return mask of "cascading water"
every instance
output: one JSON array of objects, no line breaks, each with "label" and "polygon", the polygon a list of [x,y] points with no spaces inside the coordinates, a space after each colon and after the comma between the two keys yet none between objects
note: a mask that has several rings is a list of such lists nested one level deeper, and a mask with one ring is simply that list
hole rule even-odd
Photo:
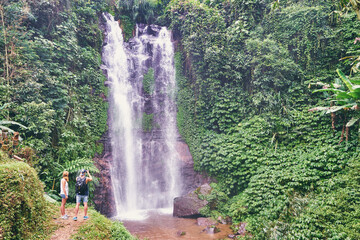
[{"label": "cascading water", "polygon": [[[176,141],[179,136],[176,127],[175,85],[174,52],[170,32],[164,27],[138,25],[136,36],[127,43],[124,43],[122,33],[118,23],[110,14],[103,14],[106,21],[105,43],[103,50],[103,69],[107,74],[110,89],[109,100],[109,123],[112,151],[111,177],[115,200],[117,217],[123,219],[136,218],[141,210],[172,208],[173,199],[181,194],[181,188],[180,169],[178,165],[179,157],[176,148]],[[147,91],[143,85],[145,73],[148,79],[153,80],[147,83]]]}]

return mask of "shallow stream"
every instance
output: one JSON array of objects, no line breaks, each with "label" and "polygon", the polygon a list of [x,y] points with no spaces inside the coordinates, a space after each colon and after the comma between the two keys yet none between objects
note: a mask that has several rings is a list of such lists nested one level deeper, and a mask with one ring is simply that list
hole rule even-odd
[{"label": "shallow stream", "polygon": [[[125,227],[130,231],[132,235],[139,237],[141,239],[145,238],[151,240],[169,240],[178,239],[194,240],[223,239],[230,239],[226,237],[233,232],[230,228],[230,225],[226,225],[220,224],[216,226],[220,229],[220,232],[212,234],[207,233],[204,229],[206,229],[206,226],[198,226],[196,219],[181,218],[177,218],[173,217],[170,213],[164,213],[156,211],[152,211],[147,213],[147,218],[138,220],[122,220]],[[183,235],[179,234],[182,232],[186,234]]]}]

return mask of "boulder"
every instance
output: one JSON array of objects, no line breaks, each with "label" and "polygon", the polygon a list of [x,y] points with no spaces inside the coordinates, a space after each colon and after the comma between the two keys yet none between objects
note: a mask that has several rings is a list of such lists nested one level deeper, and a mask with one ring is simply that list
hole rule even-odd
[{"label": "boulder", "polygon": [[191,192],[184,196],[178,197],[174,199],[174,203],[173,214],[174,217],[196,217],[201,216],[200,211],[200,209],[206,206],[208,202],[199,198],[199,194],[205,195],[210,193],[211,189],[211,188],[208,184],[204,184],[194,191]]},{"label": "boulder", "polygon": [[217,221],[214,220],[210,218],[206,218],[200,217],[202,218],[197,218],[197,225],[202,226],[214,226],[218,224]]},{"label": "boulder", "polygon": [[210,185],[208,184],[204,184],[202,185],[194,191],[199,195],[208,195],[210,194],[212,189]]}]

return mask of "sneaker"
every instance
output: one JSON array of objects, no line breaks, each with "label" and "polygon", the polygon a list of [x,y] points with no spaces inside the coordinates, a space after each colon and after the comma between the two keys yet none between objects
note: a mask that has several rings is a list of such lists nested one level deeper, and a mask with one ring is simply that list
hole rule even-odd
[{"label": "sneaker", "polygon": [[68,219],[68,216],[64,215],[64,216],[59,217],[62,219]]},{"label": "sneaker", "polygon": [[84,220],[88,219],[90,217],[87,216],[82,217],[84,218]]},{"label": "sneaker", "polygon": [[74,217],[73,220],[76,221],[77,221],[77,217]]}]

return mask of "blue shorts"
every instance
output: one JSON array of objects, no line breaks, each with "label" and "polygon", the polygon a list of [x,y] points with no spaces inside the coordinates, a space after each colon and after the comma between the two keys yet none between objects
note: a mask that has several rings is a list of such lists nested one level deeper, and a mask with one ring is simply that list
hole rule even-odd
[{"label": "blue shorts", "polygon": [[63,198],[61,199],[65,199],[65,194],[60,194],[60,196]]},{"label": "blue shorts", "polygon": [[87,203],[88,201],[88,195],[78,195],[77,193],[76,198],[76,203],[81,203],[82,200],[84,202],[82,203]]}]

